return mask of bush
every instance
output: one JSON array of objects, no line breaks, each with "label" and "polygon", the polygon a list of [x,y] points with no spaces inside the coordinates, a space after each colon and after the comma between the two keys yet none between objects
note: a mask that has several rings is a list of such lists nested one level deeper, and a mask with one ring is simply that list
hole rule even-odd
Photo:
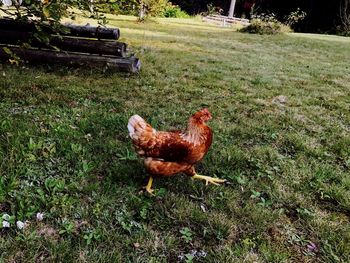
[{"label": "bush", "polygon": [[166,0],[143,0],[146,10],[146,14],[153,17],[162,16],[163,13],[168,3],[168,1]]},{"label": "bush", "polygon": [[190,16],[178,6],[176,5],[171,4],[173,3],[168,2],[167,6],[165,8],[163,15],[164,17],[181,18],[189,18]]},{"label": "bush", "polygon": [[120,6],[116,4],[112,3],[114,4],[101,3],[103,4],[96,4],[96,8],[97,8],[99,12],[113,14],[119,14],[121,13]]},{"label": "bush", "polygon": [[239,31],[242,32],[260,34],[275,34],[288,32],[292,31],[290,27],[289,26],[282,23],[277,20],[274,14],[269,15],[261,14],[262,15],[253,16],[251,23],[247,26],[244,27]]},{"label": "bush", "polygon": [[95,6],[98,11],[104,13],[118,14],[129,15],[139,15],[140,9],[143,7],[144,16],[155,17],[162,16],[166,9],[169,4],[168,0],[111,0],[100,0],[95,2]]},{"label": "bush", "polygon": [[130,15],[140,15],[140,8],[144,7],[143,8],[143,15],[146,17],[167,17],[184,18],[188,18],[189,16],[186,12],[182,11],[180,7],[171,3],[167,0],[99,0],[94,2],[94,7],[98,12],[105,13],[117,14]]},{"label": "bush", "polygon": [[123,0],[125,1],[103,1],[105,2],[100,1],[94,5],[99,12],[113,14],[133,15],[137,15],[138,13],[139,3],[136,1],[127,1]]},{"label": "bush", "polygon": [[306,17],[307,13],[303,11],[299,9],[301,8],[297,8],[297,10],[290,13],[285,19],[285,24],[289,26],[292,26],[303,20]]}]

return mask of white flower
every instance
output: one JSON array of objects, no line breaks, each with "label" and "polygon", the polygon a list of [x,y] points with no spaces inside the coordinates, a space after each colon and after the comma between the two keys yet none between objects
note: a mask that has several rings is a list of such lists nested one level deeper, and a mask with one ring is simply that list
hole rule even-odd
[{"label": "white flower", "polygon": [[39,211],[36,215],[36,219],[39,221],[42,221],[44,217],[44,213],[39,213]]},{"label": "white flower", "polygon": [[9,215],[5,213],[4,215],[3,213],[2,219],[7,221],[10,220],[10,216]]},{"label": "white flower", "polygon": [[206,252],[202,250],[203,251],[197,252],[197,256],[202,257],[206,257],[207,256],[207,252]]},{"label": "white flower", "polygon": [[1,3],[6,7],[12,6],[13,4],[16,5],[20,5],[22,4],[22,0],[1,0]]},{"label": "white flower", "polygon": [[8,7],[12,5],[12,0],[1,0],[2,4],[6,7]]},{"label": "white flower", "polygon": [[9,228],[10,227],[10,223],[6,221],[3,221],[2,223],[2,227],[5,228]]},{"label": "white flower", "polygon": [[20,230],[24,228],[25,227],[25,223],[21,221],[17,221],[16,224],[18,229],[20,229]]}]

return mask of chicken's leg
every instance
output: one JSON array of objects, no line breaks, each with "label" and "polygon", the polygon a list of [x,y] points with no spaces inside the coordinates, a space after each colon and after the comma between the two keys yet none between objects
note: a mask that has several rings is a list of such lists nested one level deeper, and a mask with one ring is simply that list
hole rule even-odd
[{"label": "chicken's leg", "polygon": [[153,194],[154,190],[154,189],[150,188],[152,187],[153,180],[153,177],[151,176],[150,175],[149,180],[146,186],[144,187],[147,192],[151,195],[155,195]]},{"label": "chicken's leg", "polygon": [[191,168],[184,172],[188,175],[193,179],[205,180],[206,181],[206,185],[210,184],[219,185],[221,184],[219,183],[223,183],[227,180],[212,177],[208,176],[200,175],[196,173],[194,167],[192,166]]},{"label": "chicken's leg", "polygon": [[159,177],[171,176],[177,173],[183,172],[191,167],[191,165],[187,164],[172,162],[165,162],[165,161],[149,157],[144,160],[144,162],[145,166],[149,174],[151,175],[149,179],[148,184],[144,187],[147,192],[152,195],[153,195],[154,190],[150,188],[152,185],[153,179],[152,175]]},{"label": "chicken's leg", "polygon": [[193,177],[192,175],[192,179],[197,179],[204,180],[206,181],[206,185],[208,185],[210,183],[216,185],[220,185],[220,183],[223,183],[227,180],[212,177],[208,176],[201,175],[197,174],[196,173]]}]

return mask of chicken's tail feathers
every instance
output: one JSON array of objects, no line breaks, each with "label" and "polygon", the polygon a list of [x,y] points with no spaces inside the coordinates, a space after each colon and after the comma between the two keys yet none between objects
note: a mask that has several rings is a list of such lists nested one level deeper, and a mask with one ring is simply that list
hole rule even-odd
[{"label": "chicken's tail feathers", "polygon": [[141,117],[138,115],[134,115],[129,118],[129,119],[127,127],[128,127],[129,135],[132,139],[136,133],[136,127],[141,125],[139,124],[145,122],[142,117]]},{"label": "chicken's tail feathers", "polygon": [[140,139],[142,137],[147,136],[154,135],[156,131],[141,117],[138,115],[134,115],[130,117],[127,127],[128,127],[129,135],[132,138],[130,139],[136,140]]}]

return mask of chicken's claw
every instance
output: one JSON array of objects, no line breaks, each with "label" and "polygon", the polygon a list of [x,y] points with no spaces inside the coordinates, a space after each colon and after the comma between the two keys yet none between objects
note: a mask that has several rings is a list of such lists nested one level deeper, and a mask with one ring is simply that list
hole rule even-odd
[{"label": "chicken's claw", "polygon": [[150,176],[149,180],[146,186],[143,187],[146,191],[147,192],[152,196],[154,196],[154,189],[150,188],[152,187],[153,179],[153,178],[154,177]]},{"label": "chicken's claw", "polygon": [[149,188],[145,187],[146,192],[147,192],[152,196],[156,195],[154,193],[154,189]]},{"label": "chicken's claw", "polygon": [[210,184],[219,185],[222,183],[226,182],[226,180],[212,177],[208,176],[201,175],[197,174],[196,173],[193,177],[192,175],[192,179],[196,179],[205,180],[207,186],[210,182]]}]

